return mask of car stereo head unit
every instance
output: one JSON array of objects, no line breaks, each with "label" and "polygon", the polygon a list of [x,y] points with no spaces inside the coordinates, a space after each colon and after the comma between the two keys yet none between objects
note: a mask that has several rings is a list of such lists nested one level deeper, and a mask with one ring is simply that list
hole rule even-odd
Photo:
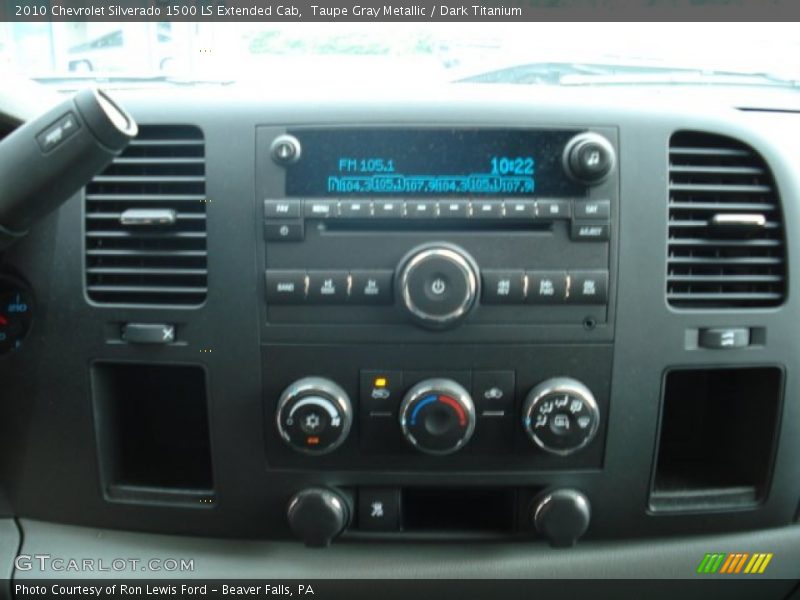
[{"label": "car stereo head unit", "polygon": [[265,239],[265,291],[268,323],[413,323],[424,328],[442,330],[464,323],[606,323],[613,278],[611,261],[618,192],[616,169],[616,131],[612,128],[575,128],[555,129],[423,127],[257,128],[257,202]]}]

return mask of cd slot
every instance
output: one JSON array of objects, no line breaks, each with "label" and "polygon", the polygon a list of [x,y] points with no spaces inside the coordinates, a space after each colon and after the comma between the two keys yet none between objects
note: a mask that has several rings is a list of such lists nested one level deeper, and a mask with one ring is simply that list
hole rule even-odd
[{"label": "cd slot", "polygon": [[537,232],[548,232],[552,230],[554,223],[545,221],[514,221],[510,220],[494,221],[472,221],[439,219],[435,220],[405,220],[366,218],[364,219],[346,219],[320,222],[321,230],[329,232],[390,231],[396,232],[411,231],[460,231],[507,232],[512,231]]}]

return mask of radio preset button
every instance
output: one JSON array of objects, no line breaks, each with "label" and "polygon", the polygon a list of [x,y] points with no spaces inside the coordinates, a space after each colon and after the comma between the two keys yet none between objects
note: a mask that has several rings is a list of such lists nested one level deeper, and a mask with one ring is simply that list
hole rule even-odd
[{"label": "radio preset button", "polygon": [[609,275],[607,271],[598,270],[594,271],[571,271],[569,274],[570,279],[569,296],[568,300],[570,303],[583,304],[604,304],[607,302],[608,290],[608,281]]},{"label": "radio preset button", "polygon": [[546,200],[536,200],[536,214],[538,219],[566,219],[570,218],[570,202],[567,200]]},{"label": "radio preset button", "polygon": [[264,200],[264,219],[293,219],[302,217],[302,202],[298,200]]},{"label": "radio preset button", "polygon": [[358,304],[391,304],[392,300],[392,287],[393,271],[387,270],[355,270],[350,272],[351,281],[350,290],[350,302]]},{"label": "radio preset button", "polygon": [[610,223],[607,221],[586,221],[578,220],[572,222],[570,236],[573,241],[608,241],[610,233]]},{"label": "radio preset button", "polygon": [[505,216],[509,219],[532,219],[536,217],[536,202],[533,200],[505,200]]},{"label": "radio preset button", "polygon": [[472,202],[472,217],[480,219],[498,219],[503,218],[503,202],[499,200],[480,200]]},{"label": "radio preset button", "polygon": [[485,304],[519,304],[524,302],[525,298],[525,273],[520,270],[506,270],[502,271],[494,270],[482,270],[483,287],[482,294],[482,299]]},{"label": "radio preset button", "polygon": [[404,202],[399,200],[375,200],[373,204],[373,213],[375,218],[389,218],[391,219],[404,217]]},{"label": "radio preset button", "polygon": [[610,216],[610,200],[576,200],[574,203],[574,217],[577,219],[608,219]]},{"label": "radio preset button", "polygon": [[268,220],[264,221],[264,236],[266,241],[300,241],[304,239],[304,226],[302,220],[297,219],[295,220]]},{"label": "radio preset button", "polygon": [[567,273],[564,271],[527,271],[528,284],[527,295],[526,299],[528,303],[537,304],[562,304],[566,302],[567,296]]},{"label": "radio preset button", "polygon": [[413,218],[432,219],[438,217],[438,206],[436,202],[424,201],[408,201],[405,203],[406,211],[406,216],[409,218]]},{"label": "radio preset button", "polygon": [[339,216],[343,218],[370,218],[372,215],[371,204],[369,201],[357,200],[348,200],[339,202]]},{"label": "radio preset button", "polygon": [[312,304],[337,304],[344,303],[348,296],[348,273],[345,271],[321,271],[308,271],[308,302]]},{"label": "radio preset button", "polygon": [[268,304],[300,304],[305,301],[307,281],[305,271],[285,270],[268,270],[265,275],[266,283],[266,298]]},{"label": "radio preset button", "polygon": [[448,200],[439,202],[439,212],[440,218],[457,219],[465,219],[469,217],[469,202],[465,200]]}]

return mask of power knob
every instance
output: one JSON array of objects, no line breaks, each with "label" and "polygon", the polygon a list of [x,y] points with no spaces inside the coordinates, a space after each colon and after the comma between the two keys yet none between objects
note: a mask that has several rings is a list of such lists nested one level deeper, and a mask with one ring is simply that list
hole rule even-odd
[{"label": "power knob", "polygon": [[596,133],[586,132],[577,135],[570,140],[565,147],[563,155],[563,166],[568,175],[577,181],[589,185],[594,185],[604,181],[616,166],[616,155],[613,145],[604,137]]},{"label": "power knob", "polygon": [[480,294],[480,280],[478,266],[472,257],[462,248],[451,244],[435,243],[418,247],[408,253],[401,262],[397,272],[396,288],[400,302],[418,324],[428,328],[440,329],[454,326],[468,316]]},{"label": "power knob", "polygon": [[471,395],[459,384],[449,379],[433,378],[418,383],[407,392],[400,406],[399,416],[402,432],[408,443],[421,452],[436,455],[446,455],[457,451],[467,443],[473,434],[475,426],[475,410]]}]

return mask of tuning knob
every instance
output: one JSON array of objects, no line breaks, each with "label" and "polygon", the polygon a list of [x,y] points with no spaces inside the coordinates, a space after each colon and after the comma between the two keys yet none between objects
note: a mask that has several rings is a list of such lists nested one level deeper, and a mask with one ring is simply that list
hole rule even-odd
[{"label": "tuning knob", "polygon": [[308,377],[299,380],[287,387],[280,397],[276,414],[277,427],[282,439],[295,450],[306,454],[319,455],[329,453],[341,445],[348,436],[352,422],[352,407],[347,393],[339,386],[330,380],[318,377]]},{"label": "tuning knob", "polygon": [[300,491],[292,497],[288,505],[287,516],[290,527],[295,535],[309,547],[324,547],[329,545],[331,541],[343,531],[350,521],[350,511],[344,498],[330,489],[315,487]]},{"label": "tuning knob", "polygon": [[475,426],[475,410],[473,401],[467,390],[453,380],[435,378],[422,381],[411,388],[405,396],[400,406],[399,417],[402,432],[409,444],[423,452],[436,455],[443,455],[455,452],[464,446],[472,436]]},{"label": "tuning knob", "polygon": [[593,185],[602,182],[614,169],[616,162],[615,150],[611,143],[604,137],[595,133],[588,132],[577,135],[570,140],[565,147],[563,157],[564,170],[574,179],[584,184]]},{"label": "tuning knob", "polygon": [[457,246],[439,243],[421,246],[413,250],[402,260],[398,269],[396,289],[401,303],[416,322],[425,327],[439,329],[453,326],[465,318],[476,303],[480,290],[479,271],[477,265],[467,252]]},{"label": "tuning knob", "polygon": [[557,377],[542,382],[529,392],[523,405],[522,422],[524,430],[533,443],[547,452],[563,456],[574,453],[588,445],[596,434],[600,421],[599,408],[591,391],[579,381],[565,377]]},{"label": "tuning knob", "polygon": [[531,510],[531,518],[538,532],[546,536],[553,547],[572,547],[588,528],[591,512],[589,502],[585,495],[578,491],[570,489],[559,489],[546,494],[533,503]]}]

